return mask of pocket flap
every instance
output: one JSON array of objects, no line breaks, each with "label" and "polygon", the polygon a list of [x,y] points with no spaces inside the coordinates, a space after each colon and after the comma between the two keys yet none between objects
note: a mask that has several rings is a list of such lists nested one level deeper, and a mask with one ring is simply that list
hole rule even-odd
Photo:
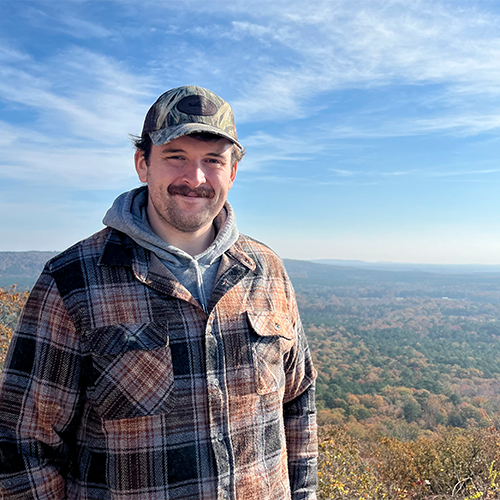
[{"label": "pocket flap", "polygon": [[151,350],[164,347],[168,345],[168,336],[166,326],[151,322],[140,324],[118,324],[97,328],[91,331],[88,336],[89,348],[93,354],[100,356],[114,355],[134,350]]},{"label": "pocket flap", "polygon": [[294,333],[293,324],[288,315],[282,313],[278,311],[267,311],[265,312],[247,312],[250,323],[257,334],[261,336],[279,336],[291,340],[294,338]]}]

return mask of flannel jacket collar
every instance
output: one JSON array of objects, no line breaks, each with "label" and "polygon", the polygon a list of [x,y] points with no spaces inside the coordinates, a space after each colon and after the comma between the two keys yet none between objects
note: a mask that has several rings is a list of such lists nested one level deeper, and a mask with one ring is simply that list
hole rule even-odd
[{"label": "flannel jacket collar", "polygon": [[[185,287],[179,283],[176,277],[163,265],[158,257],[153,252],[140,246],[124,233],[111,228],[98,262],[98,266],[118,266],[131,267],[137,280],[148,286],[200,307]],[[222,256],[209,306],[209,312],[218,301],[249,272],[255,271],[256,263],[241,247],[241,235],[235,244],[230,247]]]}]

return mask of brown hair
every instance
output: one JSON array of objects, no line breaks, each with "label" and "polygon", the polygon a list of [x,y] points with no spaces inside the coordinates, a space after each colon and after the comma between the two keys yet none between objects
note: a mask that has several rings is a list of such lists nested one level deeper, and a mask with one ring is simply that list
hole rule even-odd
[{"label": "brown hair", "polygon": [[[152,141],[148,133],[145,133],[140,136],[132,136],[132,141],[137,151],[142,151],[146,163],[148,166],[152,147]],[[196,140],[207,142],[213,142],[224,138],[221,136],[207,132],[196,132],[188,135]],[[231,154],[231,166],[233,170],[235,164],[241,160],[244,154],[235,144],[233,144]]]}]

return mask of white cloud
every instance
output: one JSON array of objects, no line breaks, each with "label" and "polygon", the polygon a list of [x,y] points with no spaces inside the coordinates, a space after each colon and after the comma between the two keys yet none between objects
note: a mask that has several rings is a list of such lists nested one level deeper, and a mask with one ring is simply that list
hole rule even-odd
[{"label": "white cloud", "polygon": [[[281,3],[251,2],[245,12],[257,22],[233,22],[230,34],[251,37],[259,43],[273,43],[276,50],[280,45],[286,56],[260,67],[253,73],[241,97],[234,104],[240,116],[247,120],[264,119],[281,120],[306,116],[317,112],[317,97],[338,90],[357,88],[374,88],[392,85],[441,85],[435,96],[440,106],[477,108],[477,104],[491,103],[491,96],[500,96],[500,17],[491,13],[479,12],[469,3],[458,9],[455,5],[435,2],[355,2],[326,2],[314,1]],[[472,132],[498,126],[495,120],[483,119],[464,116],[463,129]],[[431,123],[420,122],[420,131],[426,131]],[[240,2],[237,7],[241,13],[244,8]]]},{"label": "white cloud", "polygon": [[[5,126],[1,144],[20,144],[20,139],[28,137],[40,145],[24,151],[17,159],[4,157],[4,166],[17,169],[17,175],[30,177],[30,162],[43,164],[46,169],[70,183],[79,182],[87,174],[93,183],[98,179],[99,170],[86,170],[89,162],[96,166],[104,160],[110,173],[120,176],[119,163],[128,158],[127,133],[139,133],[146,109],[157,95],[157,88],[169,87],[171,73],[188,84],[202,79],[230,90],[236,96],[231,99],[239,123],[272,120],[279,122],[321,114],[332,104],[324,98],[346,89],[384,88],[394,84],[411,86],[438,85],[431,98],[426,96],[429,113],[389,119],[392,101],[368,112],[362,108],[350,115],[325,116],[321,125],[310,121],[302,131],[286,129],[275,135],[254,132],[243,140],[249,152],[240,167],[242,171],[256,172],[278,162],[307,162],[326,151],[331,156],[339,144],[331,139],[372,138],[418,135],[434,132],[456,135],[467,135],[496,130],[500,127],[500,107],[491,102],[500,95],[500,21],[498,16],[476,10],[467,3],[461,8],[439,2],[359,1],[355,7],[348,1],[268,1],[205,2],[189,0],[178,5],[147,1],[140,8],[179,12],[179,19],[151,14],[151,29],[159,29],[164,18],[169,21],[163,28],[175,41],[153,53],[140,72],[111,56],[76,46],[65,46],[43,61],[5,43],[0,46],[0,97],[7,106],[18,106],[33,113],[31,130]],[[109,37],[113,31],[63,9],[60,13],[44,14],[74,32],[74,37],[86,31],[89,37]],[[192,40],[193,33],[205,40],[222,39],[235,41],[226,51],[211,51],[210,55]],[[353,177],[356,173],[341,168],[331,171],[338,177]],[[73,180],[65,177],[65,167],[70,163],[76,173]],[[133,13],[140,9],[135,2],[122,2]],[[181,19],[201,13],[192,26]],[[203,22],[203,12],[216,14],[218,18]],[[409,175],[402,171],[379,174],[392,177]],[[410,107],[412,99],[422,99],[420,94],[409,98],[405,105]]]},{"label": "white cloud", "polygon": [[332,172],[336,175],[340,177],[351,177],[357,174],[355,172],[347,170],[332,168],[331,168],[328,170]]},{"label": "white cloud", "polygon": [[71,14],[65,13],[59,19],[62,25],[61,30],[67,34],[77,38],[91,38],[89,37],[103,38],[111,36],[113,33],[109,30],[96,23],[93,23],[75,16]]},{"label": "white cloud", "polygon": [[0,62],[7,62],[11,63],[14,62],[27,61],[32,58],[27,54],[10,46],[10,44],[2,41],[0,41]]},{"label": "white cloud", "polygon": [[[423,134],[438,130],[451,133],[473,134],[499,128],[495,115],[500,115],[500,106],[492,105],[492,100],[500,97],[500,16],[488,10],[488,2],[479,7],[475,2],[451,2],[391,0],[386,1],[360,0],[355,3],[349,0],[274,0],[216,1],[188,0],[178,3],[147,0],[141,4],[141,10],[150,13],[151,22],[158,30],[161,19],[168,19],[167,31],[179,34],[179,40],[170,40],[163,56],[155,52],[157,71],[173,70],[186,80],[218,85],[225,78],[239,123],[270,120],[279,122],[316,115],[330,106],[327,98],[339,91],[357,89],[384,89],[393,86],[432,87],[432,97],[422,97],[422,93],[408,98],[407,108],[428,106],[429,118],[415,123],[415,117],[408,112],[396,127],[385,126],[385,133],[390,135]],[[193,41],[193,37],[210,44],[221,40],[209,58]],[[352,126],[354,136],[359,132],[379,137],[381,132],[365,132],[353,116],[354,124],[343,123],[339,128]],[[136,13],[138,8],[129,0],[116,1]],[[463,119],[458,125],[452,122],[461,112]]]},{"label": "white cloud", "polygon": [[21,181],[27,185],[51,185],[86,190],[105,190],[123,188],[131,188],[139,184],[133,165],[133,150],[125,147],[119,148],[95,148],[73,147],[65,145],[45,147],[31,143],[16,142],[2,156],[0,163],[0,179]]},{"label": "white cloud", "polygon": [[[277,26],[276,33],[281,33],[280,42],[296,55],[296,64],[291,67],[277,63],[277,67],[263,69],[254,79],[252,91],[236,104],[241,106],[246,115],[264,114],[276,119],[278,115],[297,116],[307,113],[306,102],[319,94],[349,88],[375,87],[397,83],[410,85],[439,84],[446,87],[443,97],[456,99],[463,94],[482,94],[484,88],[497,93],[500,89],[500,40],[498,36],[499,18],[494,16],[487,17],[472,10],[465,11],[449,10],[433,2],[431,13],[426,3],[418,2],[411,8],[407,3],[403,11],[395,1],[390,8],[380,8],[380,3],[363,2],[366,8],[340,8],[336,11],[327,8],[319,15],[288,20],[269,21],[271,25]],[[255,36],[259,37],[274,30],[261,28]],[[288,23],[286,30],[281,23]]]},{"label": "white cloud", "polygon": [[317,140],[313,134],[305,133],[301,136],[293,135],[288,135],[283,133],[273,135],[260,131],[246,137],[243,142],[248,151],[239,167],[241,171],[250,172],[259,171],[271,165],[276,166],[279,162],[296,163],[303,163],[311,161],[315,155],[324,151],[325,147],[321,140]]},{"label": "white cloud", "polygon": [[78,39],[99,38],[105,38],[111,36],[113,33],[99,24],[85,19],[73,10],[81,4],[86,2],[69,1],[71,2],[50,2],[43,5],[43,9],[39,8],[29,7],[25,9],[24,15],[30,24],[36,29],[44,29],[48,31],[62,33]]},{"label": "white cloud", "polygon": [[[342,139],[372,139],[394,137],[402,137],[422,135],[434,133],[456,136],[468,136],[497,131],[500,127],[500,108],[493,114],[489,111],[480,114],[477,109],[466,113],[462,111],[435,111],[433,117],[401,117],[395,118],[389,113],[383,114],[381,118],[376,115],[368,120],[360,116],[348,120],[356,123],[337,126],[318,126],[322,136],[337,140]],[[344,116],[344,121],[348,121]]]},{"label": "white cloud", "polygon": [[62,138],[71,137],[75,140],[84,139],[102,143],[123,142],[128,133],[138,133],[148,105],[152,100],[148,78],[134,75],[111,58],[76,47],[72,47],[42,64],[41,63],[21,65],[0,64],[0,98],[8,105],[12,104],[21,105],[33,111],[33,126],[51,128],[52,132],[61,134]]}]

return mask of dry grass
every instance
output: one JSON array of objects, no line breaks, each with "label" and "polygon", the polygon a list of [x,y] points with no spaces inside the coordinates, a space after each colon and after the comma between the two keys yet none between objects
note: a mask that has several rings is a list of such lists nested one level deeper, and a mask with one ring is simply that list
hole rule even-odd
[{"label": "dry grass", "polygon": [[356,439],[349,434],[344,426],[330,426],[322,429],[320,434],[319,497],[323,499],[341,499],[345,500],[372,499],[458,499],[463,500],[500,498],[500,431],[493,428],[486,429],[472,428],[467,429],[443,428],[429,436],[421,436],[415,441],[399,441],[393,438],[371,437]]}]

